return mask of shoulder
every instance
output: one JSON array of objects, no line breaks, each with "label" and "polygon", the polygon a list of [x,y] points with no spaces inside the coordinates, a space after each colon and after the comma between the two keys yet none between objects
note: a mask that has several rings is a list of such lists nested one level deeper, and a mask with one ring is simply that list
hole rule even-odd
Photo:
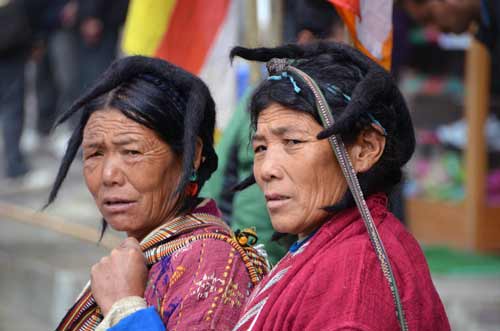
[{"label": "shoulder", "polygon": [[175,272],[175,270],[181,270],[186,274],[190,274],[194,276],[198,274],[209,273],[223,274],[230,271],[244,278],[249,278],[243,258],[237,249],[227,240],[228,236],[220,233],[201,232],[197,232],[181,238],[179,248],[170,256],[164,258],[153,266],[152,272],[157,270],[162,273]]},{"label": "shoulder", "polygon": [[[157,309],[168,328],[185,329],[230,330],[235,323],[242,307],[250,293],[251,287],[250,277],[242,258],[235,248],[226,241],[213,238],[203,238],[193,241],[173,254],[169,260],[165,259],[160,262],[155,265],[158,277],[150,274],[150,284],[147,299],[149,304],[159,303]],[[169,267],[165,268],[164,260],[168,261]]]},{"label": "shoulder", "polygon": [[[385,320],[385,326],[392,325],[397,328],[397,321],[395,317],[393,298],[379,260],[366,232],[351,236],[340,242],[331,242],[324,246],[324,250],[318,254],[310,261],[314,263],[312,270],[312,276],[307,280],[309,284],[307,297],[311,300],[337,305],[337,318],[346,321],[352,321],[376,328],[381,317]],[[434,287],[424,255],[419,245],[415,239],[393,215],[389,213],[378,227],[379,232],[390,261],[409,324],[419,326],[415,329],[425,329],[424,323],[442,323],[446,318],[440,299]]]},{"label": "shoulder", "polygon": [[[306,281],[314,285],[310,290],[310,295],[316,297],[322,297],[321,293],[330,292],[329,296],[324,300],[361,300],[367,296],[375,296],[383,298],[388,304],[392,304],[391,294],[387,286],[377,255],[365,230],[353,230],[345,228],[350,234],[336,236],[323,243],[322,247],[317,247],[318,252],[313,255],[306,265],[311,275]],[[398,269],[402,259],[400,251],[404,249],[398,237],[399,228],[388,216],[379,227],[379,231],[392,263],[397,265],[392,267]],[[352,226],[360,227],[359,223]],[[397,230],[393,229],[394,225]]]},{"label": "shoulder", "polygon": [[[361,277],[368,272],[371,276],[378,275],[382,280],[383,275],[381,271],[380,262],[367,232],[363,229],[362,231],[357,231],[350,235],[340,240],[333,238],[325,244],[321,251],[311,261],[317,264],[323,264],[328,261],[329,268],[317,268],[319,274],[323,273],[329,277],[337,278],[342,276],[357,275]],[[390,213],[387,213],[377,227],[380,236],[391,263],[394,272],[398,278],[409,272],[415,272],[419,273],[420,268],[423,273],[429,273],[424,255],[416,239],[405,228],[397,218]],[[348,279],[355,282],[360,280],[349,276]]]}]

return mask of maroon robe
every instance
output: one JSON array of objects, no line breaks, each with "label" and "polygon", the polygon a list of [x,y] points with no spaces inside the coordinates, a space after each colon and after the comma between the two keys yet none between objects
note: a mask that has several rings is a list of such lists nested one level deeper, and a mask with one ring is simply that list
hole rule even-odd
[{"label": "maroon robe", "polygon": [[[258,331],[263,330],[315,331],[338,330],[399,330],[395,307],[388,283],[383,274],[361,217],[357,209],[353,208],[339,213],[322,226],[309,240],[294,253],[289,252],[255,289],[246,305],[238,323],[234,330]],[[367,203],[384,244],[393,268],[409,330],[450,330],[445,310],[433,284],[425,258],[419,245],[413,237],[387,209],[387,199],[385,195],[379,194],[369,197]]]}]

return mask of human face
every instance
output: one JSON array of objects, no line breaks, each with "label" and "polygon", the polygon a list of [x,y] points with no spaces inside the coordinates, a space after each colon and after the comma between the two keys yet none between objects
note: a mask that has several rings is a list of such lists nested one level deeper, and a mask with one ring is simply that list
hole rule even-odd
[{"label": "human face", "polygon": [[107,109],[94,112],[90,117],[84,129],[83,144],[84,167],[83,172],[87,186],[104,218],[110,226],[119,231],[125,231],[128,235],[140,240],[155,228],[164,223],[175,213],[178,197],[174,193],[177,187],[182,170],[180,158],[174,154],[170,146],[156,136],[155,132],[128,118],[122,113],[115,109]]},{"label": "human face", "polygon": [[254,166],[254,175],[257,183],[265,195],[268,210],[273,227],[277,232],[296,234],[301,238],[306,236],[328,219],[328,213],[321,208],[337,203],[346,192],[347,186],[329,143],[328,140],[317,140],[316,135],[323,129],[309,114],[286,108],[278,104],[273,104],[259,114],[256,131],[253,140],[253,148],[255,153]]},{"label": "human face", "polygon": [[480,19],[480,13],[479,0],[428,0],[421,4],[416,3],[412,0],[406,0],[404,3],[404,7],[413,18],[418,22],[425,25],[433,25],[443,32],[448,33],[461,33],[466,32],[472,22]]}]

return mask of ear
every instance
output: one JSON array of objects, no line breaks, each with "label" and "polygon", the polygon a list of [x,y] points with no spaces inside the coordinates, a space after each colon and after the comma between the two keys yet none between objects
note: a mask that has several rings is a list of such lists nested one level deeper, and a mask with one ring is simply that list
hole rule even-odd
[{"label": "ear", "polygon": [[358,135],[356,142],[349,147],[349,154],[354,168],[357,173],[362,173],[367,171],[376,164],[384,152],[386,141],[386,137],[374,128],[367,128]]},{"label": "ear", "polygon": [[202,158],[203,143],[200,137],[197,137],[195,153],[194,160],[193,159],[194,164],[194,168],[197,172],[201,164]]}]

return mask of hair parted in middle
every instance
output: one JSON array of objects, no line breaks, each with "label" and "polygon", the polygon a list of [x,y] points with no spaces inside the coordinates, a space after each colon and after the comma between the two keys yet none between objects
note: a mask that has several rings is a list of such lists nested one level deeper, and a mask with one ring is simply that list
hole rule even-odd
[{"label": "hair parted in middle", "polygon": [[[84,129],[91,114],[96,111],[111,108],[117,109],[127,117],[154,131],[161,139],[171,147],[175,154],[182,158],[182,175],[176,192],[180,193],[185,190],[193,173],[193,166],[198,136],[203,142],[201,165],[197,171],[196,183],[200,188],[217,168],[218,159],[213,147],[213,140],[215,124],[215,104],[208,88],[203,81],[194,75],[164,60],[140,56],[130,56],[115,61],[102,75],[95,84],[74,103],[56,122],[56,127],[75,114],[80,113],[80,119],[70,138],[66,151],[59,168],[58,173],[49,196],[47,205],[53,202],[82,143]],[[193,205],[188,202],[184,207]],[[193,200],[196,196],[187,198]]]},{"label": "hair parted in middle", "polygon": [[[230,54],[231,60],[236,56],[249,60],[267,62],[275,58],[286,59],[290,65],[299,69],[311,77],[320,88],[332,111],[335,123],[318,134],[318,139],[324,139],[334,134],[340,135],[346,145],[352,144],[361,132],[370,127],[375,119],[384,129],[386,136],[386,146],[380,159],[368,172],[358,173],[358,178],[365,197],[377,192],[390,192],[402,179],[402,168],[410,158],[415,148],[415,135],[409,111],[399,89],[388,72],[359,51],[345,44],[329,42],[318,42],[305,45],[292,44],[274,48],[254,48],[234,47]],[[273,103],[295,110],[308,113],[320,124],[321,123],[315,104],[315,98],[310,89],[297,77],[287,72],[293,79],[294,88],[288,79],[276,80],[264,80],[255,90],[250,103],[251,123],[255,131],[257,125],[259,114]],[[328,211],[334,211],[353,206],[354,201],[349,190],[342,200],[334,206],[325,206]],[[251,176],[237,186],[238,191],[256,182],[255,178]]]}]

